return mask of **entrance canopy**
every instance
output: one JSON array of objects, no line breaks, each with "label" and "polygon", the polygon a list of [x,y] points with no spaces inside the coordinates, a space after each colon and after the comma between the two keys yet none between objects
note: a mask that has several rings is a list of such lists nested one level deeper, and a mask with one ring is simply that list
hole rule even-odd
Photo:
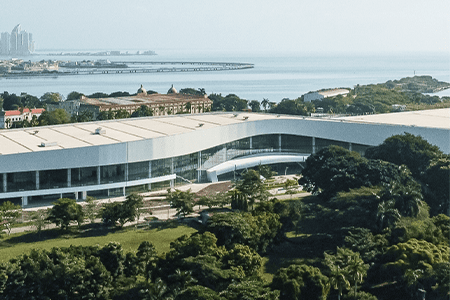
[{"label": "entrance canopy", "polygon": [[255,155],[242,157],[238,158],[222,163],[211,168],[206,171],[208,180],[212,182],[218,182],[218,176],[227,173],[237,170],[254,167],[260,165],[264,165],[280,163],[289,163],[304,162],[308,158],[310,154],[297,154],[295,155],[291,153],[281,154],[282,153],[273,154],[269,154],[265,153],[264,155]]}]

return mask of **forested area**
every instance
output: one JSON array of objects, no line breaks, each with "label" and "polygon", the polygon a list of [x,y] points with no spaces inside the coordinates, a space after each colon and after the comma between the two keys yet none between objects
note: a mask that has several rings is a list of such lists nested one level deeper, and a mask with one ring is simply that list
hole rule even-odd
[{"label": "forested area", "polygon": [[[261,101],[243,99],[234,94],[224,95],[213,93],[207,97],[213,102],[211,111],[243,111],[249,109],[254,112],[265,112],[281,114],[288,114],[308,116],[317,112],[331,114],[340,114],[355,115],[393,112],[398,110],[397,105],[405,105],[407,110],[417,110],[450,107],[450,97],[441,97],[422,94],[431,90],[446,88],[449,84],[444,82],[440,82],[428,76],[416,76],[412,78],[405,78],[384,83],[367,85],[356,85],[345,97],[341,95],[308,102],[304,102],[303,96],[293,99],[282,99],[277,103],[265,98]],[[67,100],[78,99],[85,94],[74,91],[67,95],[66,100],[60,93],[47,92],[39,98],[22,92],[20,96],[6,92],[0,95],[0,106],[5,110],[18,110],[26,108],[46,108],[47,104],[52,104]],[[93,121],[93,114],[88,111],[84,111],[77,115],[70,115],[61,108],[50,112],[44,112],[39,118],[35,117],[31,120],[26,120],[12,124],[16,128],[72,123]],[[125,110],[109,111],[103,111],[97,116],[97,120],[105,120],[151,116],[155,113],[148,107],[144,105],[131,114]],[[90,98],[100,98],[130,96],[128,92],[119,91],[109,94],[98,92],[86,96]],[[191,95],[202,96],[206,95],[205,89],[182,88],[179,93]],[[152,94],[157,92],[149,90],[147,94]],[[190,107],[186,106],[184,112],[189,111]]]},{"label": "forested area", "polygon": [[[113,242],[103,246],[74,246],[49,250],[35,250],[17,257],[0,265],[0,294],[2,299],[266,299],[391,299],[401,295],[401,299],[417,299],[426,294],[426,299],[448,299],[450,288],[449,238],[450,232],[449,204],[450,158],[418,136],[406,134],[389,137],[381,145],[368,149],[366,157],[336,146],[329,146],[308,158],[299,180],[304,190],[311,192],[311,196],[280,201],[269,195],[260,173],[270,178],[271,173],[266,166],[246,172],[230,192],[195,199],[190,191],[169,191],[167,197],[182,221],[191,214],[193,205],[207,205],[213,213],[205,225],[198,225],[198,233],[183,236],[170,244],[170,250],[165,253],[158,253],[150,240],[141,243],[135,251],[125,253],[120,244]],[[123,203],[105,203],[99,215],[106,226],[120,228],[126,223],[139,218],[143,198],[133,193]],[[61,232],[67,231],[70,221],[79,223],[83,218],[95,218],[87,206],[83,211],[75,201],[60,199],[46,219],[61,226]],[[11,220],[14,216],[5,214],[15,207],[0,209],[2,220]]]}]

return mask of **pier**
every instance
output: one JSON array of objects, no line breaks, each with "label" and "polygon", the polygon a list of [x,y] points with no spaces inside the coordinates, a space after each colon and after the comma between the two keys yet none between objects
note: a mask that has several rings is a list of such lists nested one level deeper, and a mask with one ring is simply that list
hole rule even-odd
[{"label": "pier", "polygon": [[[156,73],[160,72],[164,73],[169,72],[201,72],[220,71],[241,70],[254,68],[254,64],[248,63],[211,62],[168,62],[150,62],[128,61],[118,61],[110,64],[103,64],[98,66],[86,67],[81,67],[77,66],[71,67],[61,67],[57,70],[47,71],[13,71],[5,73],[0,73],[0,78],[21,77],[49,76],[88,75],[117,74],[144,73]],[[119,65],[126,65],[126,67],[116,67]]]}]

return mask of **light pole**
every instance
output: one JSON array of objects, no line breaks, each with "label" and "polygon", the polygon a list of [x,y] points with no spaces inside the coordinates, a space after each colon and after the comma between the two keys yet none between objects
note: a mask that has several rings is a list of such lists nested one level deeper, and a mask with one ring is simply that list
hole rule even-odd
[{"label": "light pole", "polygon": [[288,167],[286,167],[285,170],[285,176],[287,176],[287,171]]}]

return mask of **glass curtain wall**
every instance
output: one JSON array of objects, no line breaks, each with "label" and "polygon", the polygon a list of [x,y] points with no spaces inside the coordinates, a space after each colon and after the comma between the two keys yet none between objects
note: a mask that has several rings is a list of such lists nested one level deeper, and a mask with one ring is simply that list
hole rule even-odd
[{"label": "glass curtain wall", "polygon": [[132,181],[137,180],[144,179],[149,177],[149,161],[145,161],[143,162],[129,163],[128,166],[128,181]]},{"label": "glass curtain wall", "polygon": [[[25,190],[35,190],[36,188],[36,174],[35,170],[30,172],[26,172],[8,173],[7,176],[7,192],[13,192]],[[3,176],[1,176],[2,180],[2,187],[3,185]]]},{"label": "glass curtain wall", "polygon": [[349,149],[349,144],[348,142],[344,142],[333,140],[316,138],[315,141],[315,143],[316,153],[322,149],[327,147],[331,145],[335,145],[340,146],[346,149]]},{"label": "glass curtain wall", "polygon": [[40,171],[39,174],[39,189],[44,189],[61,188],[66,187],[68,186],[67,181],[67,169],[59,169],[57,170],[50,170]]},{"label": "glass curtain wall", "polygon": [[101,181],[100,179],[101,184],[111,183],[118,182],[124,182],[125,180],[125,171],[126,165],[124,164],[119,164],[117,165],[101,166]]},{"label": "glass curtain wall", "polygon": [[281,136],[282,144],[282,152],[301,153],[305,153],[307,154],[312,153],[312,137],[299,136],[293,135],[283,135]]},{"label": "glass curtain wall", "polygon": [[94,185],[98,184],[97,172],[98,168],[96,167],[86,167],[84,168],[72,168],[71,171],[71,186],[75,187],[76,186]]}]

